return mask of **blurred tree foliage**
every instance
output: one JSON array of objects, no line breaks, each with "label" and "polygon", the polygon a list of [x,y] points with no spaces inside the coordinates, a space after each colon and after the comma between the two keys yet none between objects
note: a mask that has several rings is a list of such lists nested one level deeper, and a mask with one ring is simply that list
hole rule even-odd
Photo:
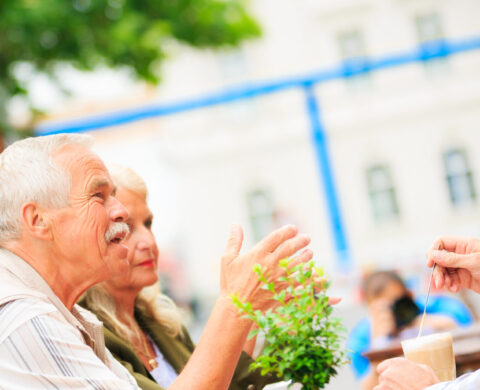
[{"label": "blurred tree foliage", "polygon": [[0,135],[7,131],[4,107],[7,100],[16,95],[27,95],[25,82],[18,76],[17,65],[27,63],[37,72],[45,73],[55,81],[55,68],[60,63],[68,63],[82,70],[92,70],[101,65],[112,67],[129,67],[139,79],[154,83],[159,81],[158,68],[165,55],[165,43],[173,39],[199,48],[238,45],[242,40],[260,35],[260,28],[252,16],[245,10],[245,0],[0,0]]}]

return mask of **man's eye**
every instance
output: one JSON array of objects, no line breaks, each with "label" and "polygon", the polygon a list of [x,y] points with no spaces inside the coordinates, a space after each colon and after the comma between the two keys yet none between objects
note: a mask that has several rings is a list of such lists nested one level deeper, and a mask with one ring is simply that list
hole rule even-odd
[{"label": "man's eye", "polygon": [[97,194],[96,192],[93,196],[93,197],[99,198],[103,200],[104,200],[105,197],[103,193],[99,192]]},{"label": "man's eye", "polygon": [[146,222],[145,220],[144,226],[149,229],[151,229],[152,224],[152,220],[147,220]]}]

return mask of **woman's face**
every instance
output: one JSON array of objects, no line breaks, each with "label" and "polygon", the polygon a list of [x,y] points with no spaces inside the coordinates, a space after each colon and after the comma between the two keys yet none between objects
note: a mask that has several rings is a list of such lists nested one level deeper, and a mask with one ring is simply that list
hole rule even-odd
[{"label": "woman's face", "polygon": [[158,249],[153,235],[151,229],[153,216],[143,196],[135,192],[119,187],[115,196],[125,207],[128,211],[129,217],[126,222],[130,228],[130,232],[124,242],[128,249],[127,259],[130,267],[130,271],[107,282],[112,287],[128,289],[139,289],[153,284],[158,280],[157,271]]}]

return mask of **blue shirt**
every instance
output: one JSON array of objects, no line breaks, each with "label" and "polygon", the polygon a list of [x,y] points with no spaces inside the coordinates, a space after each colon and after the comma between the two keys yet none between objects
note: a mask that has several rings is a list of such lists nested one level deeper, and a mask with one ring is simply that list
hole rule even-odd
[{"label": "blue shirt", "polygon": [[[371,347],[371,323],[369,318],[363,318],[353,328],[347,340],[347,347],[352,362],[351,365],[356,380],[360,379],[364,377],[368,374],[370,367],[370,363],[368,359],[360,354],[368,351]],[[430,314],[439,314],[447,316],[453,319],[459,326],[466,326],[472,324],[473,318],[467,307],[460,301],[451,297],[440,295],[435,296],[430,296],[426,312]],[[415,299],[415,302],[423,313],[425,296]]]}]

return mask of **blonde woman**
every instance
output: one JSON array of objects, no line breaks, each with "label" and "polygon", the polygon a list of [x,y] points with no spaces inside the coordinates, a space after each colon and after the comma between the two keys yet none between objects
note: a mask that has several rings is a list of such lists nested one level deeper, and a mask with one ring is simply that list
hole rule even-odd
[{"label": "blonde woman", "polygon": [[[160,292],[157,281],[157,267],[158,249],[151,228],[153,216],[147,204],[147,189],[143,180],[131,169],[118,167],[114,167],[109,170],[117,188],[116,197],[127,209],[129,213],[128,225],[131,231],[124,243],[128,248],[129,273],[102,283],[89,289],[80,303],[98,316],[104,323],[104,329],[106,346],[119,361],[126,366],[136,379],[139,386],[145,390],[156,390],[168,388],[185,366],[195,347],[181,321],[178,309],[172,301]],[[273,381],[271,377],[263,377],[257,372],[249,372],[248,367],[251,362],[250,356],[243,351],[230,385],[229,390],[252,389],[260,389],[266,384]]]}]

